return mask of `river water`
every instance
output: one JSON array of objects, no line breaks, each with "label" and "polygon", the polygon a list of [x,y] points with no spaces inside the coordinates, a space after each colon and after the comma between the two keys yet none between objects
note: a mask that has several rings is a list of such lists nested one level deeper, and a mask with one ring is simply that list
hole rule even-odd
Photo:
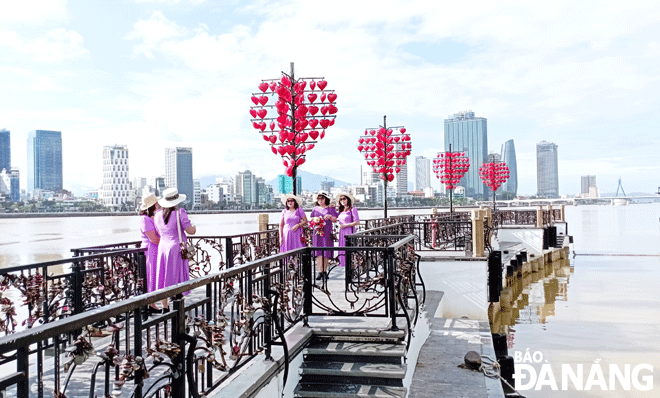
[{"label": "river water", "polygon": [[[557,270],[526,287],[519,301],[518,316],[509,330],[509,354],[516,360],[516,369],[523,378],[518,383],[519,392],[528,398],[551,397],[660,397],[660,205],[656,203],[624,206],[578,206],[565,208],[569,234],[574,236],[575,257],[570,259],[570,265]],[[622,383],[619,378],[610,379],[619,370],[624,376]],[[569,375],[582,376],[582,381],[574,382]]]},{"label": "river water", "polygon": [[[660,203],[623,206],[571,206],[566,208],[569,235],[573,235],[575,255],[561,270],[551,271],[549,275],[533,275],[535,281],[523,288],[524,296],[507,327],[509,335],[509,354],[519,359],[516,365],[520,375],[527,377],[518,383],[522,395],[529,397],[660,397]],[[70,257],[71,248],[139,240],[138,216],[0,219],[0,268]],[[241,234],[258,230],[257,213],[240,214],[190,215],[201,236]],[[562,369],[567,367],[583,379],[577,390],[572,379],[562,376]],[[628,386],[617,379],[610,385],[610,375],[619,369],[625,375],[628,366]],[[382,211],[360,211],[362,219],[382,217]],[[409,213],[430,213],[430,209],[409,211],[391,210],[390,215]],[[269,213],[271,223],[279,222],[279,212]],[[652,375],[651,391],[644,391]]]}]

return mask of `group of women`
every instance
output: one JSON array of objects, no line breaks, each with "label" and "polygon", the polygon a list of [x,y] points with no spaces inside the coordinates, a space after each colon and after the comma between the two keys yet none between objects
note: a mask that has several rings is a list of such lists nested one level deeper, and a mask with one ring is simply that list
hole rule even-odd
[{"label": "group of women", "polygon": [[[355,228],[360,222],[357,210],[354,206],[355,201],[352,195],[348,193],[343,193],[337,196],[337,208],[330,206],[331,200],[327,192],[321,191],[316,194],[316,206],[312,209],[311,218],[317,217],[324,220],[323,227],[315,226],[315,230],[312,234],[312,247],[333,247],[334,243],[332,239],[333,223],[338,222],[340,229],[338,240],[338,246],[345,246],[345,236],[355,233]],[[309,222],[302,207],[302,198],[288,193],[281,198],[285,208],[282,212],[279,229],[280,247],[280,252],[284,252],[305,246],[303,227]],[[332,250],[318,250],[313,253],[316,258],[317,275],[316,279],[319,280],[328,277],[328,261],[334,254]],[[340,251],[338,255],[341,267],[345,266],[346,261],[344,252]]]},{"label": "group of women", "polygon": [[[195,235],[196,227],[191,223],[185,210],[177,205],[186,200],[186,195],[178,193],[177,188],[168,188],[163,193],[163,197],[159,199],[153,193],[143,196],[140,208],[140,227],[143,245],[146,249],[147,291],[151,292],[189,280],[189,262],[181,257],[180,243],[187,241],[187,235]],[[316,204],[311,213],[312,218],[317,217],[324,220],[324,225],[313,233],[312,246],[320,248],[335,246],[332,239],[333,223],[338,222],[340,227],[338,246],[345,246],[345,236],[355,233],[355,226],[359,224],[359,216],[357,210],[353,205],[355,201],[352,195],[348,193],[340,194],[337,198],[337,208],[331,205],[331,200],[327,192],[321,191],[316,196]],[[305,246],[303,228],[308,222],[300,197],[289,194],[282,197],[285,208],[282,213],[279,229],[280,251],[285,252]],[[334,254],[332,250],[318,250],[314,252],[317,268],[317,279],[328,278],[328,261]],[[162,300],[160,309],[155,303],[150,306],[150,312],[169,312],[168,300]],[[345,266],[346,261],[344,252],[339,252],[340,265]]]},{"label": "group of women", "polygon": [[[177,188],[169,188],[163,191],[163,197],[159,199],[153,193],[143,196],[140,208],[140,227],[143,245],[147,248],[146,257],[147,283],[147,290],[151,292],[189,280],[189,265],[188,260],[184,260],[181,255],[180,243],[187,241],[187,234],[192,235],[196,234],[196,228],[189,219],[185,210],[177,206],[186,199],[186,194],[179,194]],[[150,312],[169,312],[168,300],[163,300],[159,309],[156,304],[151,304]]]}]

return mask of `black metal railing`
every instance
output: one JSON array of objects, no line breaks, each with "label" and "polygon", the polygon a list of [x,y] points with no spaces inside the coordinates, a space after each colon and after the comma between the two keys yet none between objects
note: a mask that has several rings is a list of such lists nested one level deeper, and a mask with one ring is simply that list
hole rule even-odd
[{"label": "black metal railing", "polygon": [[135,296],[146,292],[145,249],[138,248],[108,251],[103,253],[87,255],[66,259],[0,269],[0,299],[1,305],[0,332],[10,333],[84,312]]},{"label": "black metal railing", "polygon": [[[404,317],[410,334],[411,324],[416,321],[423,296],[417,293],[418,257],[414,251],[412,236],[381,238],[393,244],[342,248],[349,253],[353,265],[345,269],[348,280],[316,279],[313,255],[315,250],[339,250],[340,248],[303,248],[235,266],[212,275],[203,276],[175,286],[111,303],[0,338],[0,366],[15,368],[16,372],[0,377],[0,389],[5,389],[10,396],[117,396],[147,397],[157,395],[180,397],[205,395],[254,357],[262,353],[269,358],[273,345],[284,345],[285,357],[288,351],[282,334],[296,323],[317,315],[352,315],[389,317],[392,330],[402,326],[398,320]],[[172,311],[148,317],[148,307],[165,299],[171,300]],[[85,261],[87,257],[114,256],[115,252],[76,257],[72,261]],[[374,243],[378,237],[369,237]]]},{"label": "black metal railing", "polygon": [[416,237],[415,242],[415,250],[420,251],[461,251],[470,249],[472,237],[472,224],[471,220],[457,219],[437,219],[430,217],[421,217],[410,220],[404,220],[398,223],[389,224],[361,231],[353,236],[372,236],[412,234]]}]

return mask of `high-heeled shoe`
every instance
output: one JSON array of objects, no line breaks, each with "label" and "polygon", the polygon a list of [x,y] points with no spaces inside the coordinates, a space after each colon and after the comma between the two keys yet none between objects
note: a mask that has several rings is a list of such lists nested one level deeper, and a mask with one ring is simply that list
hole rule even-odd
[{"label": "high-heeled shoe", "polygon": [[324,278],[324,272],[317,272],[316,280],[320,280]]}]

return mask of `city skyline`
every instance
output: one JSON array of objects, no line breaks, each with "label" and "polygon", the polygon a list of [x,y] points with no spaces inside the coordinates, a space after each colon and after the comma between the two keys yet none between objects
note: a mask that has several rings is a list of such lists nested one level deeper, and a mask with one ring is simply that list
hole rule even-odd
[{"label": "city skyline", "polygon": [[[302,169],[358,184],[357,171],[363,160],[354,146],[363,126],[385,115],[408,128],[414,143],[411,155],[432,158],[442,150],[442,117],[467,108],[488,119],[488,148],[494,150],[510,138],[516,141],[519,196],[536,194],[535,144],[546,139],[562,147],[559,156],[560,194],[579,194],[581,175],[598,175],[601,192],[616,191],[619,175],[628,192],[655,192],[660,168],[654,148],[660,143],[658,103],[660,43],[652,33],[660,27],[660,6],[656,1],[603,5],[597,2],[545,4],[523,3],[517,5],[478,3],[468,16],[455,3],[391,2],[374,9],[341,1],[320,13],[320,5],[297,2],[222,4],[197,0],[144,1],[124,4],[52,1],[0,4],[2,64],[0,127],[11,131],[12,166],[20,169],[21,188],[27,188],[26,134],[36,129],[61,130],[64,144],[64,187],[78,194],[98,188],[103,172],[95,167],[107,137],[127,144],[131,153],[131,177],[159,175],[164,168],[163,148],[180,146],[193,147],[195,178],[216,174],[230,176],[248,168],[269,180],[284,172],[278,157],[271,154],[249,122],[250,97],[262,79],[276,78],[295,61],[297,76],[324,76],[337,94],[337,122],[311,153]],[[300,38],[296,46],[279,45],[291,37]],[[440,181],[432,178],[432,188],[441,191]],[[311,56],[310,47],[323,54]]]}]

